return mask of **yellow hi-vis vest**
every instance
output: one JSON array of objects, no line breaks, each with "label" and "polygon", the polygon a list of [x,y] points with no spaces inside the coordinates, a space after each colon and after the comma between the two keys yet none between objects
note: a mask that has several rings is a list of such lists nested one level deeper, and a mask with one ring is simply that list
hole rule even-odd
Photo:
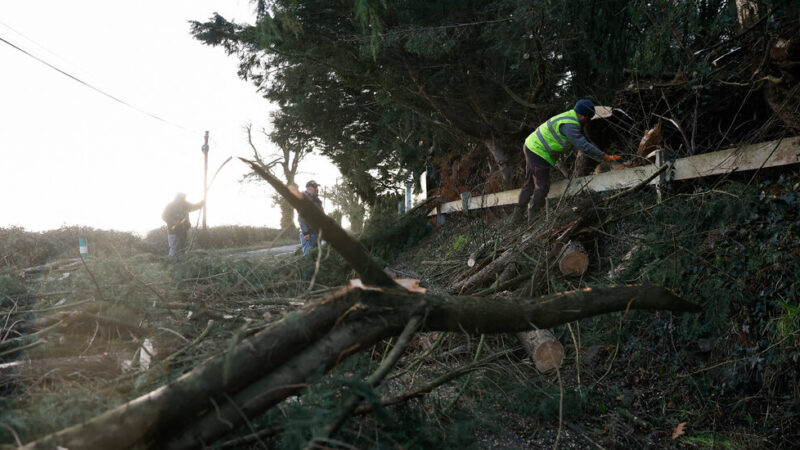
[{"label": "yellow hi-vis vest", "polygon": [[551,165],[555,165],[555,160],[568,149],[571,145],[566,136],[561,133],[559,129],[560,125],[564,123],[573,123],[579,126],[581,125],[577,118],[577,114],[574,110],[570,110],[563,113],[556,115],[540,125],[537,129],[526,138],[525,143],[526,147],[531,151],[548,161]]}]

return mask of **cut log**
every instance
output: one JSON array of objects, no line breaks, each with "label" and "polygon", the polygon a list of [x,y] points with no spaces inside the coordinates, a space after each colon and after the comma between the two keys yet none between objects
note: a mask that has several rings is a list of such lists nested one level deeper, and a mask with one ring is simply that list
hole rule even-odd
[{"label": "cut log", "polygon": [[558,262],[559,269],[564,276],[582,276],[587,271],[589,262],[588,256],[582,245],[578,242],[570,241],[565,245],[560,254]]},{"label": "cut log", "polygon": [[51,262],[43,265],[35,266],[22,269],[19,271],[19,275],[24,278],[26,275],[45,273],[62,268],[69,268],[70,270],[80,266],[80,258],[72,258],[74,259],[63,260]]},{"label": "cut log", "polygon": [[484,259],[489,256],[491,250],[495,247],[496,243],[493,239],[492,241],[487,241],[482,244],[468,256],[467,263],[467,267],[473,267],[480,261]]},{"label": "cut log", "polygon": [[753,0],[736,0],[737,15],[740,28],[743,30],[758,20],[759,14],[757,2]]},{"label": "cut log", "polygon": [[544,373],[560,368],[563,361],[564,354],[564,350],[563,346],[553,334],[550,330],[542,329],[539,329],[528,332],[517,333],[518,338],[538,370]]}]

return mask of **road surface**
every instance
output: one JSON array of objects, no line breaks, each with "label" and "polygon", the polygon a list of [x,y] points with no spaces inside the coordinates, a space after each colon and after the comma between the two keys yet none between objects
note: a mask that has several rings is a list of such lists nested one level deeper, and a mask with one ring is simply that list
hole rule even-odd
[{"label": "road surface", "polygon": [[267,253],[277,255],[292,253],[298,249],[299,244],[292,244],[283,246],[270,248],[254,250],[243,253],[249,255],[254,255],[263,254]]}]

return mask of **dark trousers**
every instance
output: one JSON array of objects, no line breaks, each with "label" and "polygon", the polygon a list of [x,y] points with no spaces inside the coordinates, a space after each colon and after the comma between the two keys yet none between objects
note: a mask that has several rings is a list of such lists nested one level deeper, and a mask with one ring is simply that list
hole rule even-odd
[{"label": "dark trousers", "polygon": [[[543,158],[531,151],[523,144],[523,150],[526,162],[526,169],[525,180],[519,196],[518,207],[523,208],[531,202],[528,210],[529,218],[533,216],[544,206],[545,200],[550,188],[550,163]],[[531,199],[531,193],[533,198]]]}]

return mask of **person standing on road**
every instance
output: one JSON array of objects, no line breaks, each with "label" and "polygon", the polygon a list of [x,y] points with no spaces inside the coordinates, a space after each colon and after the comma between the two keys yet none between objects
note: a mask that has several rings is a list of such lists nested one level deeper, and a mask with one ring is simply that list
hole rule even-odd
[{"label": "person standing on road", "polygon": [[[298,214],[298,220],[300,227],[300,242],[302,246],[302,252],[303,256],[306,256],[309,250],[318,246],[318,232],[310,227],[302,216]],[[318,182],[311,180],[306,183],[306,189],[303,193],[306,197],[314,203],[318,208],[324,212],[322,202],[318,195]]]},{"label": "person standing on road", "polygon": [[532,224],[540,209],[544,206],[545,200],[550,188],[550,168],[555,164],[557,159],[571,147],[575,147],[596,161],[607,160],[619,160],[620,156],[606,154],[587,138],[583,132],[583,126],[589,123],[595,113],[595,106],[590,100],[582,99],[576,103],[574,108],[550,118],[527,137],[523,146],[526,163],[526,170],[525,179],[512,220],[513,223],[521,223],[525,212],[525,208],[528,204],[528,225]]},{"label": "person standing on road", "polygon": [[182,193],[178,193],[173,201],[167,205],[162,214],[162,218],[167,225],[169,250],[169,256],[175,260],[183,253],[187,238],[188,231],[191,227],[189,219],[189,212],[199,209],[203,206],[203,201],[194,204],[186,201],[186,194]]}]

